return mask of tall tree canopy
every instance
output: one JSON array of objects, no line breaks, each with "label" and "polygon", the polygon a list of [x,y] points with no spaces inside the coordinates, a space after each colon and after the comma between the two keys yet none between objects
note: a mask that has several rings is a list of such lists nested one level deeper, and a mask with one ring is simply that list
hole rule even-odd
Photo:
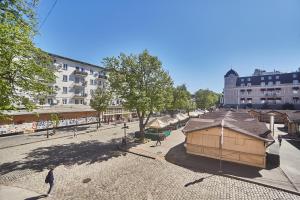
[{"label": "tall tree canopy", "polygon": [[130,110],[136,110],[139,120],[139,125],[142,136],[146,125],[152,113],[165,109],[172,101],[172,81],[168,73],[162,69],[162,64],[158,58],[149,54],[147,49],[138,55],[130,55],[120,54],[120,56],[116,57],[105,58],[103,62],[109,71],[109,82],[112,89],[120,98],[124,99],[123,105]]},{"label": "tall tree canopy", "polygon": [[101,125],[101,123],[100,116],[102,112],[106,111],[107,107],[108,107],[110,102],[112,98],[111,92],[103,88],[98,87],[92,94],[92,98],[90,102],[90,106],[98,112],[98,119],[97,130]]},{"label": "tall tree canopy", "polygon": [[217,105],[219,101],[220,96],[219,94],[214,92],[207,89],[206,90],[200,89],[195,94],[196,104],[198,108],[204,109],[208,109],[212,107]]},{"label": "tall tree canopy", "polygon": [[48,55],[36,47],[33,42],[33,38],[36,33],[36,27],[35,8],[38,2],[34,0],[30,1],[24,0],[2,0],[0,3],[0,100],[0,117],[2,116],[3,110],[8,110],[15,109],[19,106],[24,106],[28,109],[33,108],[34,104],[30,101],[28,97],[35,97],[39,95],[44,95],[51,92],[49,88],[49,83],[55,82],[54,70],[50,64],[50,59]]},{"label": "tall tree canopy", "polygon": [[183,110],[188,111],[191,107],[191,95],[184,84],[173,88],[173,98],[170,109],[169,110],[173,111],[173,112],[177,110]]}]

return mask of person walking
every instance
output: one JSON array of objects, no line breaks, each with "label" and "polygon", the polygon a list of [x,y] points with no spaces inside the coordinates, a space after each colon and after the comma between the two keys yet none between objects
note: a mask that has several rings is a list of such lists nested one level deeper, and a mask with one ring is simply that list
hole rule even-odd
[{"label": "person walking", "polygon": [[161,145],[161,139],[159,134],[157,134],[157,140],[156,145],[157,147],[158,143]]},{"label": "person walking", "polygon": [[48,192],[47,191],[47,196],[49,196],[52,189],[54,185],[54,178],[53,171],[54,169],[55,168],[51,167],[46,177],[45,182],[45,183],[49,183],[49,187],[50,185]]}]

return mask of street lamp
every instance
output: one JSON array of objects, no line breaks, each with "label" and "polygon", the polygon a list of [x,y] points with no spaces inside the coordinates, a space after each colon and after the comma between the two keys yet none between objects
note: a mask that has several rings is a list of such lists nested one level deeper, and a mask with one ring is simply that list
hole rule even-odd
[{"label": "street lamp", "polygon": [[123,130],[124,128],[124,138],[122,139],[122,143],[123,145],[127,145],[126,131],[126,129],[130,129],[129,128],[126,124],[125,122],[122,128]]}]

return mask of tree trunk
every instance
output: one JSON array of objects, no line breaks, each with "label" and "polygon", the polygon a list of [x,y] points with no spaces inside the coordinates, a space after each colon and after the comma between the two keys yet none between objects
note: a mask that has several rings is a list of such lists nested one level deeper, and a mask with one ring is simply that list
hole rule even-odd
[{"label": "tree trunk", "polygon": [[101,126],[101,113],[99,111],[98,116],[99,129]]},{"label": "tree trunk", "polygon": [[144,119],[140,117],[139,118],[139,125],[141,137],[141,141],[144,142],[145,134],[145,126],[143,122]]}]

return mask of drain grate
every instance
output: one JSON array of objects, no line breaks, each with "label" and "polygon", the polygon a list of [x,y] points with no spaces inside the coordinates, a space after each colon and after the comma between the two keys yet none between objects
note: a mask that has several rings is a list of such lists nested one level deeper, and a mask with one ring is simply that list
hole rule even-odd
[{"label": "drain grate", "polygon": [[82,181],[83,183],[87,183],[91,181],[91,179],[89,178],[87,178]]}]

